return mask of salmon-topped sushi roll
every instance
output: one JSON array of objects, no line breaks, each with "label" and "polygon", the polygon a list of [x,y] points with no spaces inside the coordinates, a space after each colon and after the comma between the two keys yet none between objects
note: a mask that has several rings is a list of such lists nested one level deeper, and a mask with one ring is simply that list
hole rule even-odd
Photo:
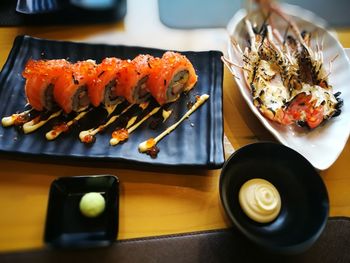
[{"label": "salmon-topped sushi roll", "polygon": [[45,110],[53,110],[55,106],[57,106],[54,100],[53,92],[54,86],[58,78],[63,72],[63,68],[69,66],[69,62],[63,59],[57,60],[29,60],[22,74],[26,80],[25,87],[25,93],[29,104],[35,109],[39,111]]},{"label": "salmon-topped sushi roll", "polygon": [[155,59],[155,58],[149,55],[139,55],[131,61],[129,60],[123,61],[122,65],[120,69],[117,74],[117,86],[116,91],[118,96],[122,96],[129,101],[127,102],[139,104],[147,100],[150,96],[149,90],[147,85],[149,76],[153,69],[151,65]]},{"label": "salmon-topped sushi roll", "polygon": [[162,57],[160,63],[154,63],[155,67],[154,71],[150,76],[148,82],[149,90],[152,95],[157,101],[161,105],[177,100],[183,91],[188,91],[193,88],[197,81],[197,76],[194,68],[191,62],[185,56],[175,52],[167,51]]},{"label": "salmon-topped sushi roll", "polygon": [[83,110],[89,106],[90,102],[88,92],[88,84],[91,83],[92,78],[96,77],[96,65],[94,61],[90,60],[80,61],[66,68],[63,73],[58,79],[55,85],[54,90],[54,98],[57,103],[67,114],[73,111],[78,112]]},{"label": "salmon-topped sushi roll", "polygon": [[118,100],[118,96],[116,95],[117,75],[122,63],[122,60],[117,58],[112,57],[110,58],[106,58],[97,66],[95,76],[92,80],[88,86],[88,93],[91,104],[96,107],[100,105],[101,103],[107,106],[116,104]]}]

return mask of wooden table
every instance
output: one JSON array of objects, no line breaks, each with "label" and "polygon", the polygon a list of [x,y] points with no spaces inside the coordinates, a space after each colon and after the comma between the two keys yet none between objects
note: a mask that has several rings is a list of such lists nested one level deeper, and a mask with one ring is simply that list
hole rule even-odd
[{"label": "wooden table", "polygon": [[[44,247],[43,238],[49,187],[56,177],[95,174],[113,174],[119,176],[120,182],[119,239],[160,235],[212,229],[227,228],[230,224],[219,201],[218,182],[220,170],[208,171],[199,171],[195,173],[179,174],[175,171],[153,170],[143,171],[123,168],[116,165],[110,167],[78,165],[50,164],[26,160],[0,159],[0,252]],[[171,41],[159,41],[155,43],[151,38],[144,39],[151,31],[140,31],[138,22],[143,21],[142,15],[135,10],[138,1],[128,1],[128,14],[123,23],[106,25],[67,27],[16,27],[0,28],[0,67],[4,64],[16,35],[23,34],[52,39],[129,44],[152,46],[168,49],[188,49],[197,50],[214,48],[224,50],[222,40],[226,33],[224,29],[186,31],[166,29],[156,18],[148,19],[144,28],[154,27],[152,29],[168,33]],[[224,80],[224,124],[225,134],[235,149],[255,141],[267,139],[274,140],[249,109],[236,88],[232,76],[225,69]],[[350,158],[350,143],[348,142],[342,154],[331,168],[320,173],[328,189],[330,200],[330,216],[350,216],[350,192],[348,188],[350,184],[349,162]],[[344,47],[350,47],[350,29],[338,29],[338,36]],[[204,41],[193,43],[183,38],[193,36],[197,41],[202,37]],[[142,9],[151,8],[144,5]],[[177,40],[171,38],[175,35]]]}]

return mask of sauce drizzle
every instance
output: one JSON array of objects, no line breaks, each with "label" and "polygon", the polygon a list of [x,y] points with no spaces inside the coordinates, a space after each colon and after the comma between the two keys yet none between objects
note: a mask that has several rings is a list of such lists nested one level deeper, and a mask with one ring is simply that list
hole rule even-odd
[{"label": "sauce drizzle", "polygon": [[3,117],[2,119],[2,123],[3,127],[8,127],[13,125],[18,126],[23,124],[28,121],[30,117],[30,112],[34,109],[32,109],[16,114],[12,114],[11,116]]},{"label": "sauce drizzle", "polygon": [[[86,143],[86,140],[88,140],[84,137],[88,136],[88,138],[93,137],[98,133],[102,131],[107,127],[114,122],[122,115],[126,112],[133,106],[136,104],[131,104],[125,108],[120,114],[112,116],[105,124],[103,124],[96,128],[92,128],[88,130],[82,131],[80,132],[79,137],[81,141],[81,142]],[[91,140],[89,138],[89,144]]]},{"label": "sauce drizzle", "polygon": [[23,124],[23,132],[26,134],[30,133],[38,129],[48,122],[50,120],[54,118],[59,116],[62,112],[62,110],[60,110],[50,115],[47,119],[43,120],[40,119],[40,116],[37,117],[30,121]]},{"label": "sauce drizzle", "polygon": [[164,109],[163,108],[162,115],[163,119],[163,123],[169,118],[173,111],[172,110],[168,110],[168,111]]},{"label": "sauce drizzle", "polygon": [[[143,118],[138,122],[131,127],[127,129],[128,134],[130,134],[135,130],[145,121],[155,114],[159,111],[161,107],[156,107]],[[114,146],[115,145],[116,145],[122,141],[124,140],[119,140],[119,138],[115,138],[112,134],[112,138],[110,140],[110,145]]]},{"label": "sauce drizzle", "polygon": [[89,109],[89,110],[81,112],[74,118],[68,122],[67,123],[63,123],[57,126],[53,127],[54,128],[45,134],[47,140],[53,140],[57,138],[62,132],[64,132],[68,131],[71,125],[72,125],[86,115],[91,109]]},{"label": "sauce drizzle", "polygon": [[[162,139],[167,135],[171,133],[172,131],[176,129],[179,124],[191,115],[194,111],[198,109],[198,107],[202,105],[209,97],[209,95],[208,94],[204,94],[198,97],[197,96],[196,101],[193,105],[183,116],[179,121],[169,127],[164,131],[156,137],[154,139],[152,138],[143,142],[139,144],[139,150],[142,154],[143,153],[147,152],[150,148],[154,146]],[[149,143],[149,140],[152,140],[152,143]],[[155,143],[154,144],[154,145],[151,144]]]}]

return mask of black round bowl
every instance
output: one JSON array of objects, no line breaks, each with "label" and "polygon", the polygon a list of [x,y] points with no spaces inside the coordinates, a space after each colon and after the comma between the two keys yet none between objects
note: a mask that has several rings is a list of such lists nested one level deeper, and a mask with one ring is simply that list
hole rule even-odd
[{"label": "black round bowl", "polygon": [[[264,143],[256,143],[245,146],[236,151],[225,163],[220,176],[220,194],[223,205],[227,214],[237,228],[253,242],[270,251],[282,253],[299,253],[306,250],[315,242],[322,232],[327,221],[329,209],[329,202],[326,188],[320,176],[310,163],[301,155],[295,151],[280,144],[268,142]],[[262,178],[272,183],[280,193],[281,199],[281,210],[277,218],[270,223],[262,224],[251,220],[244,212],[240,206],[238,196],[239,191],[244,182],[254,178]]]}]

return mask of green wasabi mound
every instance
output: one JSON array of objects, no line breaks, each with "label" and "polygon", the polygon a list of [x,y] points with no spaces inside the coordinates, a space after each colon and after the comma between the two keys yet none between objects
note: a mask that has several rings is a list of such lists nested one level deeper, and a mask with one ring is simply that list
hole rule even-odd
[{"label": "green wasabi mound", "polygon": [[99,216],[104,210],[105,208],[105,200],[103,196],[99,193],[93,192],[91,192],[86,194],[81,198],[79,206],[82,214],[87,217],[92,218]]}]

